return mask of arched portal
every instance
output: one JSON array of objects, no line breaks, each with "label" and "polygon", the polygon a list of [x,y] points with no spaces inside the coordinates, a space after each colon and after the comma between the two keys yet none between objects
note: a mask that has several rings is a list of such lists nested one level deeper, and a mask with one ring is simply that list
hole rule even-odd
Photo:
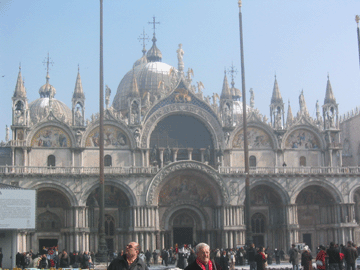
[{"label": "arched portal", "polygon": [[47,188],[43,188],[38,190],[37,195],[37,218],[36,227],[38,243],[39,250],[42,250],[43,247],[50,247],[58,245],[61,239],[61,228],[65,228],[69,225],[65,223],[67,211],[70,209],[71,205],[69,199],[61,191],[54,189]]},{"label": "arched portal", "polygon": [[[223,200],[217,184],[205,174],[199,171],[193,170],[184,170],[170,174],[158,187],[157,197],[160,219],[161,234],[163,235],[165,247],[170,247],[176,244],[194,244],[194,242],[209,242],[210,238],[217,234],[212,225],[212,221],[216,221],[219,216],[217,212]],[[215,244],[214,239],[210,240]]]},{"label": "arched portal", "polygon": [[274,187],[263,184],[261,184],[254,187],[250,190],[251,216],[251,227],[253,235],[253,242],[260,246],[270,246],[276,248],[286,248],[286,233],[283,228],[286,223],[285,204],[282,197]]},{"label": "arched portal", "polygon": [[[337,224],[337,217],[336,201],[328,190],[322,186],[312,185],[303,189],[296,198],[298,223],[300,226],[299,237],[299,241],[306,243],[312,251],[316,246],[334,241],[338,241],[335,236],[336,229],[328,226],[331,224]],[[316,230],[317,227],[321,228],[322,226],[326,226],[328,230]]]},{"label": "arched portal", "polygon": [[[163,158],[167,159],[165,155],[163,157],[159,152],[156,157],[158,164],[164,164],[160,162],[162,161],[166,162],[184,160],[190,160],[203,161],[204,157],[201,153],[210,146],[211,151],[209,163],[212,164],[214,159],[213,154],[214,145],[212,136],[204,124],[194,117],[186,115],[170,115],[159,122],[152,133],[150,139],[150,148],[152,149],[156,147],[165,149],[169,146],[171,153],[169,156],[169,160],[163,160]],[[150,161],[154,163],[154,160]]]},{"label": "arched portal", "polygon": [[[110,185],[105,185],[105,218],[104,222],[105,234],[105,238],[108,250],[113,251],[124,247],[124,237],[128,232],[131,220],[130,215],[130,202],[128,197],[125,192],[118,188]],[[99,187],[92,191],[87,200],[86,204],[89,208],[89,227],[92,232],[90,236],[90,249],[95,250],[95,246],[97,242],[99,222],[99,194],[100,190]],[[116,232],[120,232],[120,234],[114,233]]]}]

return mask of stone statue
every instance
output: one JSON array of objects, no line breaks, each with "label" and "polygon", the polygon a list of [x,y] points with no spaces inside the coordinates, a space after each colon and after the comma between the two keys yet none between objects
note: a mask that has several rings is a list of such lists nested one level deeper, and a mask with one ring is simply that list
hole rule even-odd
[{"label": "stone statue", "polygon": [[168,164],[171,160],[170,161],[171,155],[171,150],[169,146],[166,146],[168,147],[164,150],[163,161],[164,159],[164,164]]},{"label": "stone statue", "polygon": [[150,157],[150,162],[153,163],[157,163],[157,145],[154,145],[152,149],[151,148]]},{"label": "stone statue", "polygon": [[250,107],[253,108],[254,108],[254,92],[252,88],[250,88]]},{"label": "stone statue", "polygon": [[182,48],[182,44],[179,44],[179,47],[177,51],[175,52],[177,52],[178,62],[178,69],[181,73],[184,69],[184,64],[183,60],[184,52]]},{"label": "stone statue", "polygon": [[206,149],[204,153],[204,158],[205,162],[210,162],[210,155],[211,157],[210,148],[210,144]]},{"label": "stone statue", "polygon": [[224,155],[222,150],[220,146],[219,149],[216,154],[217,158],[217,162],[220,163],[221,163],[222,159],[222,158]]},{"label": "stone statue", "polygon": [[9,140],[9,128],[7,124],[6,127],[6,134],[5,141],[8,142]]},{"label": "stone statue", "polygon": [[229,143],[230,138],[230,134],[231,133],[227,132],[225,134],[225,142],[227,146]]},{"label": "stone statue", "polygon": [[134,132],[134,137],[136,142],[136,146],[139,147],[140,147],[140,133],[139,129],[136,129]]},{"label": "stone statue", "polygon": [[77,107],[77,109],[75,113],[75,125],[77,126],[81,126],[82,124],[82,114],[80,110],[80,107]]},{"label": "stone statue", "polygon": [[111,90],[108,86],[109,85],[106,85],[105,96],[105,100],[106,108],[108,108],[110,100]]}]

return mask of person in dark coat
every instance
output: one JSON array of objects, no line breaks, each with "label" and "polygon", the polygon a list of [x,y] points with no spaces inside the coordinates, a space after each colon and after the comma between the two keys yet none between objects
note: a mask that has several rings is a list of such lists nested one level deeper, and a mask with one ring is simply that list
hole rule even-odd
[{"label": "person in dark coat", "polygon": [[301,258],[301,265],[303,266],[303,270],[312,270],[312,256],[309,250],[308,246],[305,246]]},{"label": "person in dark coat", "polygon": [[274,253],[276,264],[280,264],[280,251],[276,248],[275,247]]},{"label": "person in dark coat", "polygon": [[162,257],[162,264],[165,263],[165,266],[168,266],[168,262],[169,254],[167,250],[165,249],[163,249],[161,257]]},{"label": "person in dark coat", "polygon": [[220,258],[220,266],[222,270],[229,270],[229,257],[227,255],[225,250],[224,249],[223,253]]},{"label": "person in dark coat", "polygon": [[193,249],[191,249],[190,254],[187,260],[188,261],[188,265],[189,265],[194,262],[196,261],[196,257],[195,252]]},{"label": "person in dark coat", "polygon": [[341,270],[339,269],[340,259],[340,255],[339,250],[335,247],[335,243],[331,241],[329,249],[328,248],[326,252],[329,258],[329,270]]},{"label": "person in dark coat", "polygon": [[247,257],[250,268],[250,270],[256,270],[256,265],[255,256],[256,254],[255,245],[253,242],[247,250]]},{"label": "person in dark coat", "polygon": [[267,261],[267,259],[265,254],[264,249],[263,247],[259,247],[258,253],[255,255],[255,259],[257,268],[255,269],[260,270],[265,270],[265,264]]},{"label": "person in dark coat", "polygon": [[216,266],[215,265],[210,259],[210,247],[205,243],[198,243],[195,248],[196,258],[195,262],[192,263],[188,265],[185,269],[186,270],[216,270]]},{"label": "person in dark coat", "polygon": [[60,255],[59,258],[59,264],[60,268],[69,268],[70,266],[70,257],[66,251],[65,248]]},{"label": "person in dark coat", "polygon": [[158,262],[158,254],[155,249],[152,254],[153,256],[153,260],[154,262],[152,263],[157,264]]},{"label": "person in dark coat", "polygon": [[358,254],[356,248],[352,246],[352,242],[348,240],[347,247],[344,252],[346,265],[346,270],[351,270],[349,269],[355,270],[356,268],[356,260],[358,256]]},{"label": "person in dark coat", "polygon": [[148,269],[144,261],[138,256],[140,252],[141,248],[139,244],[135,242],[131,242],[126,246],[125,253],[123,256],[119,256],[112,261],[108,267],[107,270],[148,270]]},{"label": "person in dark coat", "polygon": [[148,249],[145,253],[146,263],[147,267],[150,267],[151,253]]},{"label": "person in dark coat", "polygon": [[292,244],[292,247],[289,252],[290,257],[289,262],[292,263],[293,266],[293,270],[299,270],[299,251],[296,247],[295,244]]},{"label": "person in dark coat", "polygon": [[48,260],[46,256],[46,254],[42,254],[39,260],[38,264],[38,268],[41,269],[45,269],[49,268],[49,264]]},{"label": "person in dark coat", "polygon": [[90,267],[91,258],[88,251],[85,251],[82,257],[82,269],[89,269]]}]

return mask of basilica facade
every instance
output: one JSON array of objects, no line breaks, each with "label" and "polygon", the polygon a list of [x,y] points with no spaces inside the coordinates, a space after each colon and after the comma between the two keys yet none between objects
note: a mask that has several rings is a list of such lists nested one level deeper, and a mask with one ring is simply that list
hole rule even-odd
[{"label": "basilica facade", "polygon": [[[177,50],[178,60],[177,68],[164,63],[154,35],[152,47],[149,51],[143,50],[143,55],[123,78],[111,103],[111,90],[106,86],[104,119],[105,173],[105,224],[106,242],[109,249],[120,251],[130,240],[139,242],[145,251],[197,242],[208,242],[212,248],[229,248],[245,244],[244,208],[245,192],[243,112],[240,90],[235,87],[233,77],[229,83],[226,73],[220,95],[204,96],[202,82],[192,83],[193,69],[185,69],[181,44]],[[344,156],[341,124],[336,101],[329,78],[324,85],[324,103],[316,106],[316,118],[310,117],[303,93],[299,97],[300,111],[293,115],[290,104],[286,109],[275,77],[270,105],[270,118],[263,115],[255,108],[254,93],[250,90],[250,105],[246,108],[248,126],[247,133],[249,150],[251,201],[251,226],[254,242],[258,245],[287,250],[292,243],[305,242],[313,251],[320,244],[332,242],[344,243],[350,239],[359,243],[360,199],[360,184],[358,164],[353,162],[348,149]],[[68,250],[90,250],[96,252],[98,247],[99,193],[99,115],[95,114],[89,119],[85,119],[85,94],[78,71],[70,108],[55,98],[56,90],[50,83],[49,71],[46,76],[46,82],[39,90],[40,98],[29,103],[20,68],[13,96],[11,136],[0,148],[1,156],[0,179],[1,183],[37,190],[37,211],[36,230],[17,231],[18,250],[23,251],[57,245]]]}]

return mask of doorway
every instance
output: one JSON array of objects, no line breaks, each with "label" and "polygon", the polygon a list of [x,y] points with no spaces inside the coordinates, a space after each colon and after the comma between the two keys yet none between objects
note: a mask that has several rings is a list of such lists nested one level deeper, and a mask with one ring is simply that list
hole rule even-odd
[{"label": "doorway", "polygon": [[179,247],[184,244],[193,244],[193,228],[191,227],[179,227],[173,229],[173,236],[174,241],[173,246],[177,243]]},{"label": "doorway", "polygon": [[39,253],[40,251],[40,254],[43,249],[43,247],[53,247],[58,245],[58,239],[39,239]]},{"label": "doorway", "polygon": [[253,243],[254,243],[256,247],[260,247],[260,246],[264,247],[265,246],[264,243],[264,236],[262,235],[254,235],[253,238]]},{"label": "doorway", "polygon": [[312,243],[311,234],[307,233],[309,234],[303,234],[303,243],[304,243],[308,246],[311,251],[312,249]]}]

